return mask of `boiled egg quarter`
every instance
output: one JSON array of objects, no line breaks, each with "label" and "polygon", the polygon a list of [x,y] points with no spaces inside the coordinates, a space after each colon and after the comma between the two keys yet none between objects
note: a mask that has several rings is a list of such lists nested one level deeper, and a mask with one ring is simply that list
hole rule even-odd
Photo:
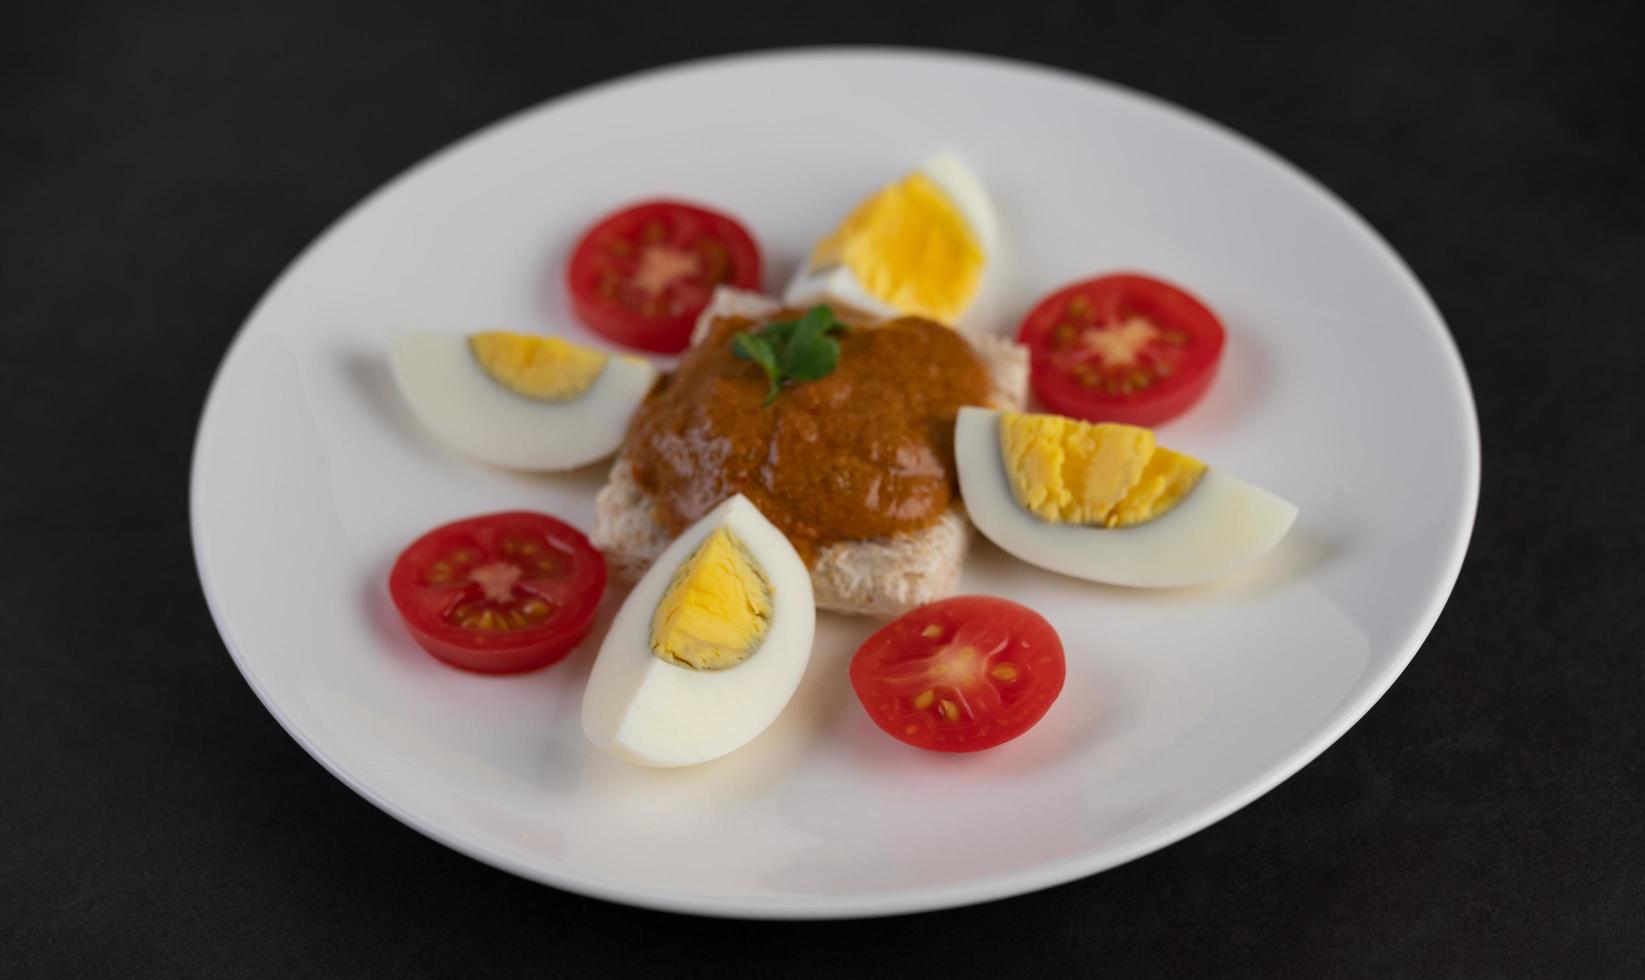
[{"label": "boiled egg quarter", "polygon": [[909,314],[953,325],[965,313],[978,293],[996,239],[994,208],[983,185],[965,163],[952,153],[940,153],[925,161],[918,169],[864,199],[830,234],[818,242],[785,293],[784,302],[794,308],[830,302],[886,319]]},{"label": "boiled egg quarter", "polygon": [[532,471],[569,470],[613,454],[622,444],[629,420],[654,383],[658,372],[649,362],[581,347],[557,338],[488,331],[467,336],[410,332],[394,340],[389,358],[396,385],[420,422],[441,441],[479,460],[504,468]]},{"label": "boiled egg quarter", "polygon": [[595,744],[630,762],[657,767],[677,767],[705,762],[730,753],[758,736],[778,717],[796,690],[810,657],[815,627],[815,609],[809,572],[790,542],[745,496],[735,495],[708,513],[666,548],[624,601],[597,655],[584,693],[582,720],[585,734]]},{"label": "boiled egg quarter", "polygon": [[1296,518],[1297,507],[1269,492],[1185,455],[1155,446],[1149,430],[1109,423],[1092,424],[1058,416],[1003,412],[965,406],[959,411],[955,434],[956,462],[964,504],[975,527],[1003,550],[1028,563],[1060,573],[1097,582],[1134,587],[1183,587],[1215,580],[1261,557],[1283,538]]}]

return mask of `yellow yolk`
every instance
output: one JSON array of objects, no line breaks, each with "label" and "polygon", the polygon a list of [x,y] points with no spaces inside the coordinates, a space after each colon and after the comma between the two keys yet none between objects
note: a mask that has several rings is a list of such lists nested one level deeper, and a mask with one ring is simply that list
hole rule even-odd
[{"label": "yellow yolk", "polygon": [[1152,520],[1174,507],[1195,485],[1206,469],[1205,464],[1193,458],[1163,447],[1155,446],[1141,477],[1130,489],[1124,499],[1117,505],[1107,521],[1107,526],[1123,527]]},{"label": "yellow yolk", "polygon": [[607,360],[607,354],[571,344],[557,337],[541,337],[502,332],[483,332],[468,336],[469,347],[479,366],[492,380],[515,394],[541,401],[564,401],[580,397],[595,383]]},{"label": "yellow yolk", "polygon": [[1149,429],[1111,423],[1089,423],[1058,416],[1006,412],[1000,417],[1000,442],[1003,461],[1017,503],[1045,522],[1120,527],[1146,522],[1164,514],[1195,486],[1206,465],[1185,455],[1157,446]]},{"label": "yellow yolk", "polygon": [[652,623],[651,651],[665,661],[699,669],[721,669],[739,664],[758,648],[768,629],[772,613],[772,588],[748,551],[727,528],[716,529],[676,573],[657,608]]},{"label": "yellow yolk", "polygon": [[817,271],[843,263],[868,294],[907,313],[950,323],[965,309],[978,288],[987,256],[961,212],[933,181],[917,172],[885,187],[857,207],[834,232],[817,244],[810,258],[810,269]]}]

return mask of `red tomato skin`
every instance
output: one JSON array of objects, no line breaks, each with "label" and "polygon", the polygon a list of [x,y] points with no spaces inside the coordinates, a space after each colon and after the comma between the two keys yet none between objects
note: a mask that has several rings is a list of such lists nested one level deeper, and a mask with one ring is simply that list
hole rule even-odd
[{"label": "red tomato skin", "polygon": [[603,298],[598,290],[600,244],[610,235],[621,236],[621,230],[654,215],[661,219],[682,218],[711,230],[727,248],[733,274],[724,284],[747,290],[759,290],[762,278],[762,264],[759,249],[751,234],[735,218],[698,205],[672,200],[653,200],[630,205],[604,217],[587,230],[574,248],[566,273],[566,287],[574,313],[587,327],[614,341],[636,349],[665,354],[679,353],[688,346],[697,318],[711,297],[713,285],[709,285],[701,302],[673,316],[648,317]]},{"label": "red tomato skin", "polygon": [[547,667],[562,660],[586,637],[592,626],[594,617],[590,614],[581,626],[553,641],[514,648],[471,649],[448,641],[407,622],[407,628],[420,647],[438,659],[452,666],[474,673],[502,675],[526,673]]},{"label": "red tomato skin", "polygon": [[1148,401],[1132,403],[1115,402],[1094,406],[1070,396],[1047,382],[1036,381],[1035,392],[1049,409],[1057,414],[1092,422],[1111,422],[1153,428],[1182,415],[1204,396],[1215,376],[1217,368],[1215,363],[1188,382]]},{"label": "red tomato skin", "polygon": [[[590,632],[608,579],[605,559],[577,528],[536,512],[517,511],[480,515],[451,522],[425,532],[403,550],[391,570],[388,583],[390,596],[408,631],[421,648],[446,664],[474,673],[502,675],[523,673],[547,667],[565,658]],[[555,621],[553,633],[537,630],[520,633],[483,633],[428,621],[410,596],[422,569],[415,559],[422,552],[439,548],[439,539],[483,522],[535,524],[570,546],[579,559],[578,594],[584,598],[569,617]]]},{"label": "red tomato skin", "polygon": [[[1180,287],[1139,273],[1118,273],[1072,283],[1045,297],[1026,315],[1018,331],[1018,340],[1031,349],[1031,380],[1034,393],[1046,407],[1059,414],[1094,422],[1113,422],[1153,428],[1180,415],[1200,401],[1217,374],[1226,340],[1226,330],[1208,306]],[[1097,303],[1130,301],[1192,336],[1196,347],[1187,353],[1175,374],[1142,392],[1114,395],[1081,387],[1053,364],[1045,349],[1045,337],[1071,299],[1077,295],[1098,296]]]},{"label": "red tomato skin", "polygon": [[[1045,619],[1029,608],[1007,600],[986,596],[958,596],[926,604],[891,622],[864,641],[849,664],[848,673],[854,691],[872,721],[892,738],[917,748],[944,753],[968,753],[991,749],[1021,736],[1041,720],[1060,694],[1066,680],[1066,662],[1060,637]],[[1000,719],[987,719],[982,731],[920,727],[912,733],[906,710],[899,714],[903,697],[887,686],[882,652],[920,636],[919,631],[934,621],[948,625],[947,638],[951,640],[959,625],[980,617],[1009,621],[1013,637],[1011,658],[1020,667],[1026,665],[1031,652],[1033,687],[1021,708]]]}]

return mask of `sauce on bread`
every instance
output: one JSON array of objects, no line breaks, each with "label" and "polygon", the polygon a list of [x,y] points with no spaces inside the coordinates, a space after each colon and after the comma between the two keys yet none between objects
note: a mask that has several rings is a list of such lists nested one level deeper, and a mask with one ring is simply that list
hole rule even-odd
[{"label": "sauce on bread", "polygon": [[[964,337],[939,323],[906,317],[872,327],[853,327],[837,337],[841,349],[837,370],[818,380],[786,385],[772,403],[764,404],[769,380],[758,365],[735,356],[730,345],[735,334],[759,326],[754,321],[726,316],[715,321],[703,342],[685,353],[675,372],[665,377],[637,411],[624,448],[639,484],[653,497],[658,521],[676,535],[729,496],[742,492],[789,538],[809,565],[823,546],[842,540],[883,538],[935,525],[958,494],[952,446],[954,421],[961,405],[987,405],[993,386],[984,366]],[[797,318],[797,311],[781,311],[768,318],[773,321]]]}]

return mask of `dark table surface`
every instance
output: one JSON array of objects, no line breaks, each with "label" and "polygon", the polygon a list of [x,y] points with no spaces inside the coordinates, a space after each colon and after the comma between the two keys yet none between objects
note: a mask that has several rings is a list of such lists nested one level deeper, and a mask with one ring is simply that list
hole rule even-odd
[{"label": "dark table surface", "polygon": [[[1645,58],[1623,9],[1503,5],[1303,5],[1283,15],[1235,5],[926,5],[920,13],[838,1],[811,5],[622,5],[363,3],[43,5],[0,26],[0,637],[0,975],[438,974],[559,970],[720,972],[736,960],[808,974],[986,975],[1018,969],[1133,974],[1620,975],[1645,973],[1645,588],[1645,470]],[[1158,94],[1241,130],[1298,164],[1354,205],[1407,259],[1448,318],[1474,380],[1484,441],[1484,484],[1474,541],[1449,606],[1405,676],[1335,747],[1269,795],[1193,838],[1095,878],[978,908],[866,922],[749,924],[627,910],[521,881],[433,844],[372,807],[314,764],[257,703],[213,632],[194,573],[185,518],[191,438],[208,381],[236,327],[281,268],[338,213],[411,162],[498,116],[601,79],[693,56],[799,43],[871,41],[983,50],[1071,68]]]}]

